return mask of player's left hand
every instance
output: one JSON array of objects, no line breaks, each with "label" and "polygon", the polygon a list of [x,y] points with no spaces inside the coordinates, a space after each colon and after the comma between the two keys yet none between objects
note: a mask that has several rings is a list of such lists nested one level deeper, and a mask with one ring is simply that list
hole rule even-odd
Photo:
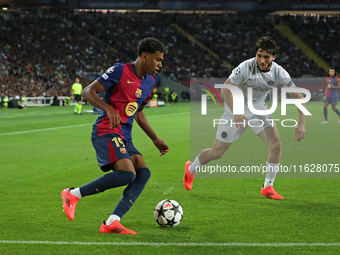
[{"label": "player's left hand", "polygon": [[170,147],[166,145],[166,143],[162,140],[158,139],[154,141],[154,145],[157,147],[160,152],[160,156],[162,156],[168,152],[170,148]]},{"label": "player's left hand", "polygon": [[306,130],[305,132],[305,126],[301,124],[298,124],[295,129],[295,141],[300,141],[304,138],[305,134]]}]

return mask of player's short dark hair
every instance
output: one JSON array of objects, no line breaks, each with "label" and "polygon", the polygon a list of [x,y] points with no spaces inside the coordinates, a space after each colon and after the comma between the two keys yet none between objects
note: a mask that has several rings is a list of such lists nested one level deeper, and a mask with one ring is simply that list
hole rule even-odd
[{"label": "player's short dark hair", "polygon": [[265,51],[266,51],[274,56],[278,53],[278,48],[276,44],[276,41],[272,39],[272,38],[268,36],[264,36],[264,37],[259,38],[255,45],[254,50],[255,48],[255,55],[257,52],[259,48],[260,50],[260,48]]},{"label": "player's short dark hair", "polygon": [[137,53],[139,57],[143,52],[150,53],[155,53],[157,52],[162,53],[166,53],[168,52],[163,43],[157,39],[149,37],[150,38],[145,38],[140,41],[137,48]]},{"label": "player's short dark hair", "polygon": [[334,76],[336,76],[336,72],[334,67],[332,66],[328,69],[330,70],[334,70]]}]

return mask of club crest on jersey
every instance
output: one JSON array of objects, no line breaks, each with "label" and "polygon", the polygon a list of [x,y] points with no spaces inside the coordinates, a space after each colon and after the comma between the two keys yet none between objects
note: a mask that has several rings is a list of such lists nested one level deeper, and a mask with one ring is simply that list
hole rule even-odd
[{"label": "club crest on jersey", "polygon": [[125,148],[120,148],[120,152],[123,154],[126,154],[127,152]]},{"label": "club crest on jersey", "polygon": [[135,96],[138,98],[140,98],[142,94],[142,90],[138,88],[137,89],[135,93]]},{"label": "club crest on jersey", "polygon": [[125,111],[126,115],[130,117],[130,116],[134,115],[138,108],[138,106],[137,102],[131,102],[127,104],[125,108]]}]

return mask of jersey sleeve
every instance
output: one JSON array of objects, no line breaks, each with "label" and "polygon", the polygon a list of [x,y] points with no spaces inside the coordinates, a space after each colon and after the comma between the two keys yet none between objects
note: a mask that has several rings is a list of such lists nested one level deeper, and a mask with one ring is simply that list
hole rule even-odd
[{"label": "jersey sleeve", "polygon": [[141,105],[145,106],[151,98],[152,96],[152,92],[155,86],[155,80],[152,76],[148,75],[147,76],[147,84],[149,84],[149,88],[151,88],[150,92],[148,96],[141,104]]},{"label": "jersey sleeve", "polygon": [[242,62],[241,64],[232,70],[232,72],[229,77],[230,81],[235,85],[237,86],[241,84],[241,83],[245,81],[246,77],[248,77],[249,67],[248,69],[247,64],[246,62]]},{"label": "jersey sleeve", "polygon": [[278,85],[280,85],[284,87],[290,87],[288,88],[296,87],[289,74],[286,70],[281,67],[279,70],[278,81]]},{"label": "jersey sleeve", "polygon": [[143,101],[141,105],[145,106],[148,102],[152,96],[152,89],[148,97]]},{"label": "jersey sleeve", "polygon": [[110,88],[115,86],[119,83],[122,76],[123,70],[123,66],[120,64],[115,64],[115,65],[107,69],[104,74],[103,74],[96,80],[98,81],[103,85],[105,89],[110,89]]}]

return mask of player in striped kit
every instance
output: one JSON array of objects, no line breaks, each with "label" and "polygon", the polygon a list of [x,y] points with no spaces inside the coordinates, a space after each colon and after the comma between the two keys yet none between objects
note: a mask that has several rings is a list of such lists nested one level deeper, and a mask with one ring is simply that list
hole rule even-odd
[{"label": "player in striped kit", "polygon": [[[143,190],[151,174],[141,154],[134,146],[132,142],[131,131],[134,119],[153,142],[160,152],[161,156],[169,151],[169,147],[158,137],[149,124],[143,112],[144,107],[148,101],[156,80],[152,76],[161,68],[164,55],[167,51],[163,44],[159,40],[152,38],[146,38],[139,42],[137,52],[138,56],[136,61],[132,63],[118,63],[106,70],[104,74],[84,89],[83,94],[84,98],[95,107],[104,111],[102,115],[97,119],[93,126],[91,139],[96,152],[98,164],[103,172],[110,172],[95,180],[78,188],[71,188],[62,190],[63,206],[66,215],[70,220],[74,220],[74,215],[77,203],[81,198],[114,188],[127,185],[121,199],[108,219],[104,221],[99,231],[103,233],[136,234],[133,230],[126,229],[119,221],[131,207]],[[96,95],[104,91],[103,101]]]},{"label": "player in striped kit", "polygon": [[340,79],[336,76],[335,69],[330,67],[329,72],[329,77],[326,78],[326,84],[327,84],[325,93],[324,104],[324,116],[325,120],[320,123],[325,124],[329,123],[328,122],[328,113],[327,109],[329,104],[331,104],[332,108],[333,111],[339,116],[339,120],[338,120],[340,123],[340,113],[338,109],[336,107],[338,99],[338,94],[337,89],[339,89],[340,87]]}]

